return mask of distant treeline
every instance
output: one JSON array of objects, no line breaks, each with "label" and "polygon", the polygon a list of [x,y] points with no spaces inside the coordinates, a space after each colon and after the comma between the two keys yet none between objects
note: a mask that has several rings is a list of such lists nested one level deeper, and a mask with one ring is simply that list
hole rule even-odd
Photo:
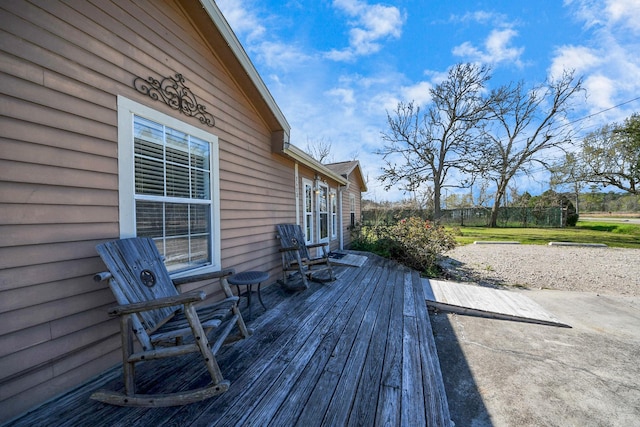
[{"label": "distant treeline", "polygon": [[[542,208],[516,207],[504,207],[499,209],[497,225],[501,227],[566,227],[569,211],[558,206]],[[437,221],[442,224],[464,226],[488,226],[491,210],[490,208],[461,208],[459,209],[441,209],[441,216]],[[428,220],[432,219],[431,213],[426,211],[415,211],[403,209],[372,209],[363,211],[362,223],[366,226],[385,225],[392,225],[402,218],[417,217]]]},{"label": "distant treeline", "polygon": [[[577,206],[578,212],[622,212],[629,213],[640,212],[640,195],[617,192],[584,192],[579,195],[577,203],[575,194],[569,193],[557,193],[550,190],[538,196],[532,196],[527,193],[516,196],[512,195],[503,206],[510,207],[556,206],[558,197],[570,201]],[[428,202],[426,206],[422,206],[414,200],[410,199],[394,202],[385,201],[379,202],[363,199],[363,211],[372,210],[388,209],[414,211],[434,211]],[[491,206],[485,203],[475,204],[467,194],[449,194],[443,202],[443,209],[488,208]]]},{"label": "distant treeline", "polygon": [[[640,213],[640,195],[615,192],[592,192],[580,194],[577,200],[575,194],[567,193],[559,193],[549,190],[535,197],[527,193],[513,196],[506,205],[499,209],[498,226],[525,226],[560,227],[572,224],[572,216],[577,211],[579,215],[594,213]],[[385,202],[379,203],[363,200],[362,221],[364,225],[390,224],[402,218],[416,216],[426,219],[433,219],[433,209],[429,206],[420,206],[415,201],[409,200],[398,202]],[[491,207],[470,204],[470,197],[457,195],[449,195],[446,200],[446,206],[442,206],[440,222],[449,224],[472,225],[485,225]]]},{"label": "distant treeline", "polygon": [[610,192],[608,193],[582,193],[579,197],[579,209],[580,213],[591,212],[618,212],[627,213],[640,212],[640,195],[636,195],[625,193],[618,193]]}]

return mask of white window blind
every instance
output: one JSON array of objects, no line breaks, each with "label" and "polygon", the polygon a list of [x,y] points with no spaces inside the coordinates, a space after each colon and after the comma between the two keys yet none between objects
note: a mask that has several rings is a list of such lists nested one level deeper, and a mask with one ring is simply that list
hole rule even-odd
[{"label": "white window blind", "polygon": [[164,257],[169,272],[176,272],[212,264],[212,248],[211,235],[212,231],[211,152],[211,144],[207,141],[140,116],[134,115],[133,129],[134,133],[135,221],[136,235],[153,238]]}]

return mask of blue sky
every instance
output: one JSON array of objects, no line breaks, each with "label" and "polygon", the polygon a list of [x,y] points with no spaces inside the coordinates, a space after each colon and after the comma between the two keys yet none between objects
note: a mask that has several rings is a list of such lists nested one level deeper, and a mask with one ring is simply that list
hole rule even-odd
[{"label": "blue sky", "polygon": [[[382,160],[375,152],[382,147],[381,133],[387,130],[386,113],[394,110],[399,101],[412,101],[425,106],[429,100],[428,89],[439,82],[449,67],[458,62],[479,62],[490,65],[493,71],[490,87],[523,80],[527,85],[541,83],[548,77],[558,76],[564,69],[574,69],[584,80],[586,94],[577,100],[571,119],[590,118],[579,122],[580,132],[588,132],[607,122],[620,121],[640,108],[640,55],[640,0],[581,0],[491,1],[477,0],[433,1],[407,0],[379,2],[372,0],[216,0],[219,6],[292,127],[290,142],[303,149],[317,140],[331,143],[331,161],[359,159],[368,180],[369,191],[364,197],[379,201],[408,197],[396,188],[386,192],[377,179],[381,172]],[[537,194],[549,187],[543,172],[531,178],[518,177],[517,189]]]}]

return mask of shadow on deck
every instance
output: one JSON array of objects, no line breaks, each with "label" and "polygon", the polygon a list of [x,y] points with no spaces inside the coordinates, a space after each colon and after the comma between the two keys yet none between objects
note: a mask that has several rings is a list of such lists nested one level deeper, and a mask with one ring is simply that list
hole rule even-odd
[{"label": "shadow on deck", "polygon": [[[263,289],[263,298],[269,310],[254,310],[254,318],[247,324],[255,331],[253,337],[222,348],[218,354],[218,362],[231,387],[226,393],[205,401],[180,407],[158,408],[125,408],[103,404],[89,399],[90,393],[100,388],[122,390],[121,367],[114,368],[88,383],[47,403],[9,424],[17,426],[49,425],[64,426],[92,425],[131,426],[174,425],[187,426],[280,425],[371,425],[450,426],[449,409],[421,281],[418,273],[368,253],[368,260],[361,268],[340,266],[336,268],[337,280],[329,283],[312,283],[310,289],[296,293],[285,291],[277,283]],[[192,355],[170,360],[149,362],[138,367],[138,390],[153,393],[206,386],[209,377],[201,362]]]}]

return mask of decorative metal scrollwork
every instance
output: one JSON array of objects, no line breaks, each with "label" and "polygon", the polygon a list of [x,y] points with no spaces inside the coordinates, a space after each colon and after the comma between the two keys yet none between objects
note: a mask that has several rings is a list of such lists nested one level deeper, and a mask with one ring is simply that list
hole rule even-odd
[{"label": "decorative metal scrollwork", "polygon": [[162,101],[172,108],[190,117],[196,117],[201,123],[211,127],[215,127],[215,121],[213,115],[206,111],[206,107],[198,102],[197,98],[189,88],[185,84],[185,79],[181,74],[177,73],[174,77],[170,76],[159,80],[150,76],[146,80],[140,77],[134,78],[134,87],[140,92],[150,97],[154,100]]}]

